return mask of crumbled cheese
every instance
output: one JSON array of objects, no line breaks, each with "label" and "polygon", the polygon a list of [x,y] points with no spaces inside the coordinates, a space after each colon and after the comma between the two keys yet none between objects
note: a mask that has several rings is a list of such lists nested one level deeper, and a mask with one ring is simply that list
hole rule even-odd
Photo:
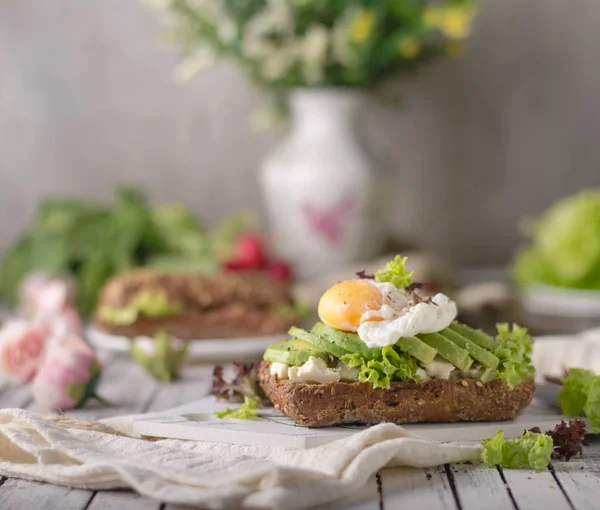
[{"label": "crumbled cheese", "polygon": [[343,363],[339,362],[337,367],[340,371],[340,379],[344,381],[358,381],[358,368],[354,367],[346,367]]},{"label": "crumbled cheese", "polygon": [[430,363],[424,366],[425,371],[429,377],[437,379],[449,379],[451,372],[456,368],[452,364],[442,359],[438,356]]},{"label": "crumbled cheese", "polygon": [[421,382],[425,382],[431,379],[431,378],[428,374],[423,368],[419,367],[416,372],[416,376],[417,374],[420,378],[421,376]]},{"label": "crumbled cheese", "polygon": [[290,366],[288,372],[289,378],[292,382],[305,383],[309,382],[325,384],[332,382],[338,382],[341,378],[341,370],[336,368],[334,369],[327,367],[326,363],[322,359],[313,357],[311,356],[308,361],[299,367],[294,366]]},{"label": "crumbled cheese", "polygon": [[287,379],[288,377],[289,366],[287,364],[276,362],[272,362],[270,366],[270,374],[275,375],[280,379]]}]

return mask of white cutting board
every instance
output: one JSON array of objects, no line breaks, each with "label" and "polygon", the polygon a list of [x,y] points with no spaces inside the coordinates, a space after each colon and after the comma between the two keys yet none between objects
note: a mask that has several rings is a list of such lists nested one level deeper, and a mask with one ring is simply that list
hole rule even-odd
[{"label": "white cutting board", "polygon": [[[248,445],[262,445],[303,449],[316,447],[343,438],[367,427],[364,426],[341,426],[325,428],[312,428],[296,425],[293,421],[274,409],[270,408],[260,410],[260,418],[242,421],[216,418],[213,413],[225,407],[237,407],[232,405],[218,401],[213,397],[207,397],[201,400],[172,410],[140,417],[134,421],[133,432],[140,435],[190,440],[219,442]],[[438,441],[480,440],[494,435],[499,428],[505,431],[505,437],[520,437],[526,429],[538,426],[543,431],[551,429],[563,418],[556,408],[547,406],[542,401],[534,400],[525,413],[515,420],[500,422],[465,422],[450,424],[437,424],[433,423],[405,425],[406,429],[425,438]]]}]

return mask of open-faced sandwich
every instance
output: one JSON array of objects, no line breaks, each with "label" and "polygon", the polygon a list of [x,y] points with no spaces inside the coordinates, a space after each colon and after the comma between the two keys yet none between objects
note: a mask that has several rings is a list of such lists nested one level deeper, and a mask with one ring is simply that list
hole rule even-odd
[{"label": "open-faced sandwich", "polygon": [[95,323],[102,330],[111,334],[129,336],[152,336],[160,331],[165,331],[178,338],[185,340],[241,337],[285,333],[289,327],[301,319],[301,312],[291,298],[288,284],[272,279],[260,271],[226,272],[215,275],[199,275],[183,273],[163,274],[151,269],[138,269],[112,278],[102,289],[95,315]]},{"label": "open-faced sandwich", "polygon": [[292,326],[289,332],[291,339],[274,343],[266,349],[259,375],[260,384],[275,407],[300,424],[320,427],[346,423],[491,421],[511,419],[522,413],[531,401],[534,391],[534,369],[531,361],[532,341],[526,330],[516,325],[499,324],[496,338],[457,322],[457,305],[444,293],[426,297],[405,267],[405,259],[398,257],[373,276],[360,274],[358,279],[339,282],[324,293],[319,304],[320,321],[309,332]]}]

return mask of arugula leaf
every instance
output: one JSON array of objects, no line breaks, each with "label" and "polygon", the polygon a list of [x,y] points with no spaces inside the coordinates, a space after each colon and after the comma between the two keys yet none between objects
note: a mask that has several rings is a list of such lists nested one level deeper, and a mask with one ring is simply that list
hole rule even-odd
[{"label": "arugula leaf", "polygon": [[526,431],[522,437],[515,439],[504,439],[504,430],[498,430],[494,437],[485,439],[481,443],[484,448],[481,454],[481,461],[488,467],[502,466],[502,467],[515,469],[532,468],[539,471],[545,469],[550,463],[553,445],[552,438],[544,434]]},{"label": "arugula leaf", "polygon": [[243,420],[256,418],[258,415],[257,410],[259,401],[246,396],[244,399],[244,403],[237,409],[224,408],[223,410],[215,412],[214,415],[220,419],[227,419],[225,418]]}]

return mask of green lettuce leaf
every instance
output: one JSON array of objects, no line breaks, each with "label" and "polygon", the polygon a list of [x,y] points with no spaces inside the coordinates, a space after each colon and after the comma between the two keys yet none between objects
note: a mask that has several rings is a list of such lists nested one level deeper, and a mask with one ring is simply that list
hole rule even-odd
[{"label": "green lettuce leaf", "polygon": [[583,410],[584,415],[590,419],[592,425],[592,429],[594,433],[600,432],[600,377],[596,377],[585,388],[587,398]]},{"label": "green lettuce leaf", "polygon": [[399,288],[405,288],[413,283],[413,271],[407,271],[405,267],[407,257],[402,257],[397,255],[394,260],[389,262],[384,269],[378,270],[375,274],[375,280],[379,282],[389,282]]},{"label": "green lettuce leaf", "polygon": [[600,189],[584,191],[561,201],[551,207],[536,221],[531,223],[530,233],[532,238],[532,244],[518,253],[513,264],[513,275],[517,283],[525,286],[535,284],[547,284],[570,288],[600,289]]},{"label": "green lettuce leaf", "polygon": [[133,360],[145,369],[151,376],[160,381],[165,382],[171,382],[179,377],[180,370],[184,362],[187,355],[189,343],[173,339],[169,334],[164,331],[160,331],[155,334],[154,339],[133,339],[130,344],[130,352]]},{"label": "green lettuce leaf", "polygon": [[590,370],[578,368],[569,369],[568,375],[563,381],[563,386],[558,396],[559,404],[563,413],[571,417],[579,416],[583,415],[589,418],[592,424],[592,428],[595,433],[600,432],[600,377]]},{"label": "green lettuce leaf", "polygon": [[498,334],[496,338],[500,343],[493,353],[499,358],[500,362],[497,369],[497,377],[506,381],[509,386],[513,387],[517,385],[527,378],[535,376],[535,370],[531,360],[533,341],[528,333],[527,329],[513,324],[512,331],[507,323],[501,323],[497,325]]},{"label": "green lettuce leaf", "polygon": [[382,349],[378,356],[374,359],[367,360],[361,354],[355,353],[344,355],[340,360],[349,368],[359,368],[358,379],[361,382],[367,382],[372,384],[376,388],[389,388],[392,380],[397,380],[421,383],[421,377],[417,375],[418,364],[415,359],[405,353],[398,353],[392,346],[387,346]]},{"label": "green lettuce leaf", "polygon": [[256,418],[258,415],[257,410],[259,401],[246,396],[242,405],[236,409],[226,408],[213,414],[220,419],[231,419],[246,420]]},{"label": "green lettuce leaf", "polygon": [[119,308],[112,307],[108,305],[104,305],[100,307],[98,313],[100,318],[106,322],[117,325],[124,326],[132,324],[142,315],[153,319],[175,315],[181,313],[182,307],[180,303],[169,301],[167,293],[162,289],[146,289],[138,292],[129,302],[126,306]]},{"label": "green lettuce leaf", "polygon": [[504,430],[498,430],[495,436],[482,441],[483,449],[481,459],[484,464],[489,467],[494,467],[498,465],[503,467],[516,469],[531,468],[538,470],[544,470],[550,463],[553,445],[553,439],[547,435],[526,431],[521,438],[504,440]]}]

